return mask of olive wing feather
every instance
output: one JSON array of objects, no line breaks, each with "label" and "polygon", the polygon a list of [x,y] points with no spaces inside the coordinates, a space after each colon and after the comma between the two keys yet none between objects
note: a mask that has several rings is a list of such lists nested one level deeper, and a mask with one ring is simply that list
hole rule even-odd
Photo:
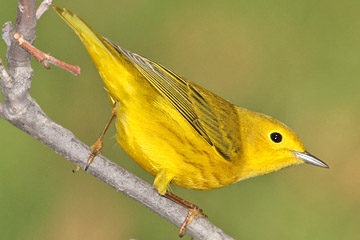
[{"label": "olive wing feather", "polygon": [[220,97],[188,80],[185,79],[175,73],[156,63],[146,58],[122,48],[110,40],[103,38],[110,44],[122,55],[125,55],[127,58],[136,68],[159,92],[167,97],[171,103],[203,138],[225,159],[230,161],[240,153],[240,144],[239,121],[236,113],[235,106]]}]

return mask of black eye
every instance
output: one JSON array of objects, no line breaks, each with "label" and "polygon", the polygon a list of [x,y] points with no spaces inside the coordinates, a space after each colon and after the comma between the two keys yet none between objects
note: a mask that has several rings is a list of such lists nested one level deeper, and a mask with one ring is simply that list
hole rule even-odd
[{"label": "black eye", "polygon": [[282,140],[282,135],[280,133],[274,132],[270,135],[272,141],[276,143],[280,143]]}]

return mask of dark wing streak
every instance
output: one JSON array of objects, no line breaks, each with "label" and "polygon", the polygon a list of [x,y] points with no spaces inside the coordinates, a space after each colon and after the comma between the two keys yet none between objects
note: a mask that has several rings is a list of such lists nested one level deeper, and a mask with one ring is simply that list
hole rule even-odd
[{"label": "dark wing streak", "polygon": [[169,77],[169,75],[164,75],[164,71],[159,71],[165,68],[151,61],[136,54],[130,52],[120,47],[119,46],[121,52],[125,54],[128,58],[147,79],[161,92],[167,96],[167,97],[173,105],[195,129],[209,144],[213,146],[213,144],[202,125],[198,122],[194,124],[198,118],[196,113],[188,96],[188,88],[187,86],[188,82],[182,79],[179,82],[170,76],[177,76],[172,73]]}]

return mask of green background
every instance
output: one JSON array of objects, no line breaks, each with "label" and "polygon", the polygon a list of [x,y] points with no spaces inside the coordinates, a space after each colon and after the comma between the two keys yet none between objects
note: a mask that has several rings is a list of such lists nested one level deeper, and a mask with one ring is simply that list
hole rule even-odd
[{"label": "green background", "polygon": [[[190,79],[240,106],[270,115],[284,122],[298,133],[310,152],[329,164],[330,170],[304,165],[287,169],[277,173],[246,180],[225,188],[209,191],[197,191],[173,187],[175,193],[203,208],[212,222],[236,239],[354,239],[360,235],[360,92],[360,0],[282,1],[218,1],[120,0],[84,1],[58,0],[55,4],[68,8],[86,20],[98,33],[111,39],[127,49],[147,57]],[[6,239],[177,239],[178,229],[149,210],[84,172],[71,174],[75,166],[30,136],[14,127],[0,118],[0,237]],[[77,137],[89,145],[98,137],[111,111],[108,98],[95,68],[78,38],[51,9],[38,22],[35,46],[71,64],[81,65],[82,74],[77,77],[53,66],[49,71],[33,60],[34,75],[31,94],[51,119],[74,132]],[[114,137],[115,131],[113,125],[105,140],[103,154],[136,175],[152,183],[153,178],[133,162],[118,146]],[[0,23],[15,19],[17,0],[0,2]],[[6,44],[0,40],[0,57],[5,59]]]}]

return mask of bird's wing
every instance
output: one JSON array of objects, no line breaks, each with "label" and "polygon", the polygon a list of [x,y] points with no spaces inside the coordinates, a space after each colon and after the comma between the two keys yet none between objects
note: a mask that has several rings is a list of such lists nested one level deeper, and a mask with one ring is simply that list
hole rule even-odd
[{"label": "bird's wing", "polygon": [[132,53],[122,48],[108,39],[104,38],[109,43],[122,55],[125,55],[138,70],[160,93],[167,97],[172,104],[202,137],[225,159],[230,161],[240,153],[240,142],[239,123],[235,108],[236,107],[225,100],[205,89],[183,78],[175,73],[152,61],[137,54]]}]

